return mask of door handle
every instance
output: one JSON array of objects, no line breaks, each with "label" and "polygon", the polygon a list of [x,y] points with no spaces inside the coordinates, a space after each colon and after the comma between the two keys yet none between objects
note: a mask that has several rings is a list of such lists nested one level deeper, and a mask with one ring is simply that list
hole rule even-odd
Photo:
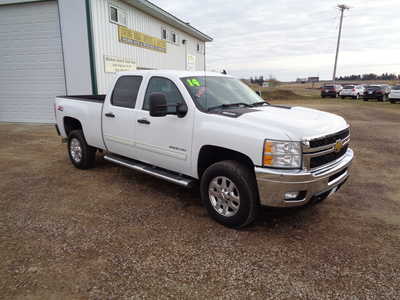
[{"label": "door handle", "polygon": [[149,122],[146,118],[141,118],[143,119],[138,119],[137,122],[142,124],[146,124],[149,125],[150,124],[150,120]]},{"label": "door handle", "polygon": [[111,112],[107,112],[109,113],[105,113],[106,118],[107,117],[113,118],[116,116]]}]

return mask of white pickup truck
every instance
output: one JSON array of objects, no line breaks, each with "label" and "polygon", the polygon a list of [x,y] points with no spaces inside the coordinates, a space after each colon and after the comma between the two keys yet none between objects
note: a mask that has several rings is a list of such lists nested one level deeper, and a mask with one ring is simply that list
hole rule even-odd
[{"label": "white pickup truck", "polygon": [[68,152],[73,165],[80,169],[94,167],[96,151],[104,152],[105,160],[154,176],[185,187],[190,187],[199,181],[202,201],[213,219],[226,226],[238,228],[248,225],[254,220],[260,205],[275,207],[293,207],[324,199],[338,190],[348,178],[354,152],[349,148],[350,134],[349,125],[342,117],[329,113],[306,108],[272,105],[266,102],[242,82],[232,77],[215,73],[153,70],[124,72],[118,74],[108,94],[96,96],[71,96],[57,97],[55,101],[56,126],[59,133],[64,139],[68,139]]}]

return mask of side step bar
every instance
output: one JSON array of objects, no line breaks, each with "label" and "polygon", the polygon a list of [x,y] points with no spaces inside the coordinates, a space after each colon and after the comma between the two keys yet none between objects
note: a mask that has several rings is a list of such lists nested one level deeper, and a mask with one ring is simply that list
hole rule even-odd
[{"label": "side step bar", "polygon": [[195,181],[194,179],[180,175],[158,168],[149,165],[127,158],[110,154],[104,155],[104,159],[113,163],[130,168],[131,169],[147,174],[151,175],[160,179],[188,188],[192,186]]}]

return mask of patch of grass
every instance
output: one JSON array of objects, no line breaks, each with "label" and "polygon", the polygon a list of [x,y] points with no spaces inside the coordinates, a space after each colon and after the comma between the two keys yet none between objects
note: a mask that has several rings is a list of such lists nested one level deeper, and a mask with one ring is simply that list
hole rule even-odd
[{"label": "patch of grass", "polygon": [[267,100],[270,99],[274,100],[275,99],[289,100],[292,99],[302,99],[306,98],[306,96],[298,94],[293,91],[284,89],[266,89],[262,91],[261,90],[261,94],[262,98]]}]

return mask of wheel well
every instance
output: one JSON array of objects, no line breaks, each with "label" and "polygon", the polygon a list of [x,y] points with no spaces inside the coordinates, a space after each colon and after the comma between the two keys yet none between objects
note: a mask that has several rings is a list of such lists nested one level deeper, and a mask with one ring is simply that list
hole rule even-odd
[{"label": "wheel well", "polygon": [[79,120],[76,119],[71,117],[65,117],[64,120],[64,127],[66,135],[69,136],[70,132],[74,130],[82,130],[82,126]]},{"label": "wheel well", "polygon": [[209,145],[201,147],[199,154],[198,163],[198,175],[200,179],[206,169],[213,164],[220,161],[229,160],[233,160],[241,162],[250,167],[253,171],[254,165],[251,159],[246,155],[242,153],[232,150],[221,147]]}]

